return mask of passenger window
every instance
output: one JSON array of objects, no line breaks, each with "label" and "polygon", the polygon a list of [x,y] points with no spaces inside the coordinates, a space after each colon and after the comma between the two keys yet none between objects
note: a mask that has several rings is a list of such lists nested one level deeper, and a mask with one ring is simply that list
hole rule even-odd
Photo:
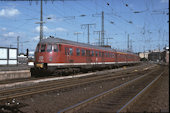
[{"label": "passenger window", "polygon": [[92,56],[94,56],[94,51],[92,51]]},{"label": "passenger window", "polygon": [[58,44],[54,45],[54,52],[58,52],[58,45],[56,45]]},{"label": "passenger window", "polygon": [[105,53],[105,57],[107,57],[107,53]]},{"label": "passenger window", "polygon": [[41,51],[39,52],[45,52],[45,48],[46,46],[47,45],[43,44],[41,46]]},{"label": "passenger window", "polygon": [[83,48],[82,50],[81,53],[82,51],[82,56],[85,56],[85,50]]},{"label": "passenger window", "polygon": [[53,45],[49,44],[47,46],[47,52],[52,52],[52,46]]},{"label": "passenger window", "polygon": [[99,52],[99,57],[101,57],[101,52]]},{"label": "passenger window", "polygon": [[98,52],[96,51],[95,50],[96,58],[98,56]]},{"label": "passenger window", "polygon": [[69,48],[70,52],[70,55],[73,55],[73,49],[71,48]]},{"label": "passenger window", "polygon": [[80,56],[80,49],[78,47],[76,50],[77,56]]}]

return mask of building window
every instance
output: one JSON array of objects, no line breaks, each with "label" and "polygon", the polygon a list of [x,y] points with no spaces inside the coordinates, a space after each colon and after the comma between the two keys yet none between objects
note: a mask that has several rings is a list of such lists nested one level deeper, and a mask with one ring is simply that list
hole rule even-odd
[{"label": "building window", "polygon": [[41,46],[41,52],[45,52],[45,48],[46,46],[47,45],[43,44]]},{"label": "building window", "polygon": [[85,56],[85,50],[83,49],[80,51],[82,52],[82,56]]},{"label": "building window", "polygon": [[80,49],[78,47],[76,50],[77,56],[80,56]]}]

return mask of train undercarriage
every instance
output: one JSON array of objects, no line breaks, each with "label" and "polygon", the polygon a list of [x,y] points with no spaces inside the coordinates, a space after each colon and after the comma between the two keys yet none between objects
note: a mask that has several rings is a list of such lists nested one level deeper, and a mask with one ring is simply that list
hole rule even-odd
[{"label": "train undercarriage", "polygon": [[129,63],[122,63],[106,64],[94,64],[78,65],[65,65],[51,66],[47,66],[47,64],[46,63],[42,64],[35,65],[34,68],[31,68],[31,76],[37,77],[48,76],[64,76],[71,75],[79,73],[85,73],[90,72],[99,71],[107,69],[111,69],[118,68],[125,66],[131,66],[139,64],[139,62],[133,62]]}]

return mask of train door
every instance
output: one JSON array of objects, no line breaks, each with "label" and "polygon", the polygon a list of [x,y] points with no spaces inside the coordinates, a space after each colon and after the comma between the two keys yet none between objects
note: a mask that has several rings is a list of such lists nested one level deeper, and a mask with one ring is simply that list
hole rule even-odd
[{"label": "train door", "polygon": [[65,51],[66,58],[65,56],[66,60],[65,58],[66,63],[69,63],[70,57],[69,47],[68,49],[66,46]]},{"label": "train door", "polygon": [[90,50],[86,50],[86,63],[91,63],[91,59]]},{"label": "train door", "polygon": [[95,64],[98,64],[98,51],[95,51]]},{"label": "train door", "polygon": [[66,48],[66,62],[69,63],[73,63],[74,61],[72,57],[73,57],[73,48],[69,47],[71,48]]},{"label": "train door", "polygon": [[102,54],[101,58],[102,56],[101,61],[103,65],[105,62],[104,56],[104,52],[102,52]]},{"label": "train door", "polygon": [[69,48],[69,63],[74,63],[73,56],[73,48]]},{"label": "train door", "polygon": [[117,65],[118,61],[118,54],[119,53],[115,52],[115,62]]},{"label": "train door", "polygon": [[125,61],[127,65],[128,63],[127,53],[125,56]]}]

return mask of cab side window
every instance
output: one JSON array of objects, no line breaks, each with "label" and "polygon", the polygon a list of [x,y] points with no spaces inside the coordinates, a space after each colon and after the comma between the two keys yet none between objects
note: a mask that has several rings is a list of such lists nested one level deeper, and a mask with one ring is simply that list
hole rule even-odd
[{"label": "cab side window", "polygon": [[41,47],[41,51],[39,52],[45,52],[46,45],[44,44],[42,44]]}]

